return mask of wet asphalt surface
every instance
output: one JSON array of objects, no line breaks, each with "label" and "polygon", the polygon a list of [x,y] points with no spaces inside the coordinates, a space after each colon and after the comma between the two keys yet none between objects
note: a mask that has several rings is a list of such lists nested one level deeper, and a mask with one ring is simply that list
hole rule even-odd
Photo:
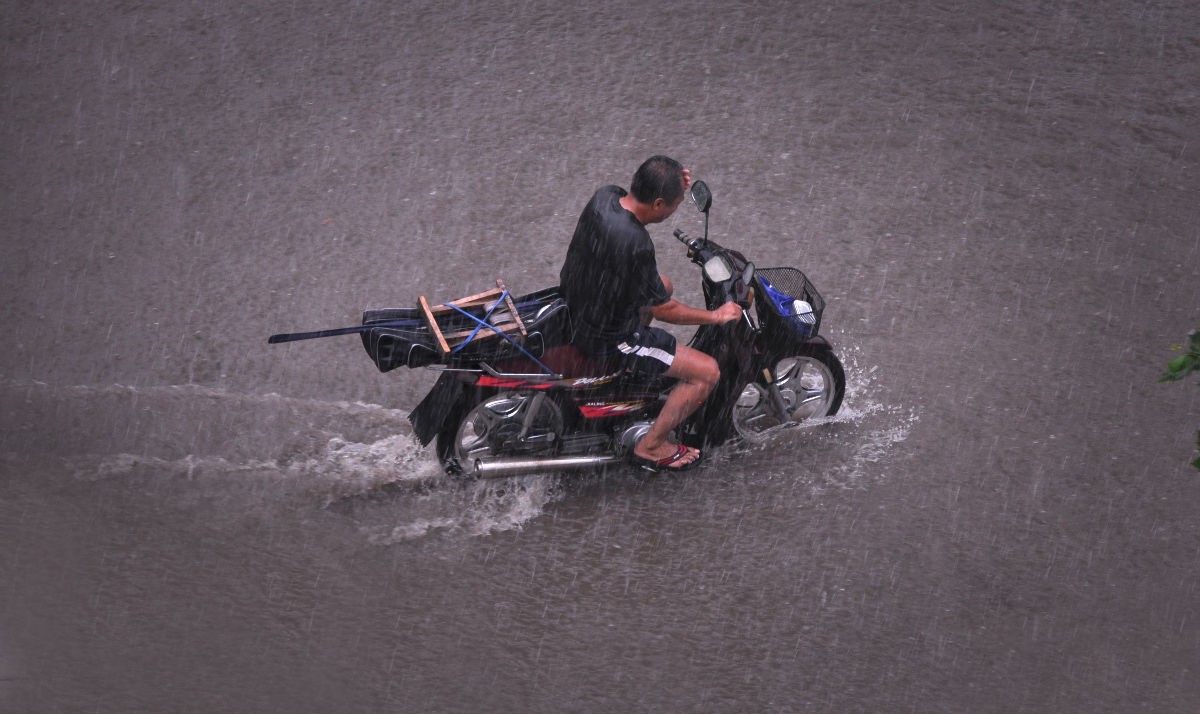
[{"label": "wet asphalt surface", "polygon": [[[0,9],[0,156],[4,348],[0,371],[0,711],[337,711],[1192,712],[1200,708],[1200,474],[1194,470],[1200,389],[1156,381],[1190,330],[1200,328],[1200,239],[1196,173],[1200,147],[1200,11],[1186,2],[1007,2],[993,3],[704,3],[641,9],[538,2],[480,3],[12,4]],[[472,293],[501,276],[518,292],[553,284],[578,211],[599,184],[626,184],[637,163],[654,152],[676,156],[715,191],[711,233],[761,264],[805,269],[829,302],[823,328],[846,364],[851,387],[841,416],[766,448],[719,451],[708,468],[681,479],[625,471],[462,484],[442,477],[431,454],[411,440],[404,416],[434,380],[428,371],[379,374],[352,337],[268,347],[267,334],[357,324],[361,310]],[[694,212],[652,231],[680,297],[699,301],[698,279],[668,234],[701,226]]]}]

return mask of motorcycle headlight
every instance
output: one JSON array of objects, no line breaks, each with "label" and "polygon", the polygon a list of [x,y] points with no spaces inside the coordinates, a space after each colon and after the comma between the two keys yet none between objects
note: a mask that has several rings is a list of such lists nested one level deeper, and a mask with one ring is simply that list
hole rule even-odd
[{"label": "motorcycle headlight", "polygon": [[732,267],[727,259],[723,256],[715,256],[704,263],[703,270],[705,276],[710,280],[714,282],[724,282],[732,277]]}]

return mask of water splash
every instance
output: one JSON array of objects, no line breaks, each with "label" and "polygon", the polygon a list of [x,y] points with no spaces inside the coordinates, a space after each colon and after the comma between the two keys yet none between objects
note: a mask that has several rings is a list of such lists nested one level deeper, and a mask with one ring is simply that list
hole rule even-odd
[{"label": "water splash", "polygon": [[[474,537],[519,528],[542,514],[547,505],[562,497],[558,477],[541,475],[491,481],[467,482],[445,476],[432,448],[421,445],[412,435],[406,412],[366,403],[293,398],[272,394],[247,394],[197,386],[59,385],[32,382],[0,385],[7,402],[26,404],[24,428],[54,437],[24,448],[56,455],[72,478],[88,482],[132,478],[173,483],[172,489],[191,489],[195,495],[224,498],[228,489],[248,483],[266,493],[260,502],[284,508],[311,508],[333,513],[352,513],[370,543],[395,544],[441,532]],[[62,415],[69,415],[93,434],[86,443],[74,438]],[[64,453],[60,442],[78,447]],[[98,423],[104,432],[96,437]]]},{"label": "water splash", "polygon": [[[564,497],[563,476],[541,475],[465,482],[445,476],[432,448],[420,445],[411,434],[405,411],[365,403],[291,398],[273,394],[244,394],[197,386],[55,385],[25,383],[0,385],[0,390],[25,402],[41,421],[58,419],[60,414],[95,414],[112,425],[106,434],[66,460],[75,479],[90,481],[131,477],[180,480],[189,488],[219,496],[227,478],[250,481],[264,489],[270,502],[272,490],[303,494],[300,502],[284,499],[290,508],[305,507],[351,515],[368,543],[390,546],[438,535],[475,537],[522,528]],[[842,352],[848,375],[847,395],[839,414],[808,422],[809,427],[783,438],[809,441],[800,448],[830,448],[835,466],[810,475],[813,489],[862,488],[886,476],[888,458],[918,420],[915,411],[874,399],[877,367],[861,368],[862,356],[852,349]]]},{"label": "water splash", "polygon": [[856,348],[848,348],[843,351],[841,357],[846,367],[847,379],[846,398],[838,414],[830,418],[830,423],[854,425],[863,431],[850,442],[853,451],[837,466],[824,474],[824,484],[831,487],[846,488],[859,488],[874,479],[887,478],[886,461],[896,445],[906,440],[919,418],[914,408],[882,403],[875,398],[875,381],[878,365],[861,369],[862,356]]},{"label": "water splash", "polygon": [[914,408],[901,405],[886,404],[875,397],[879,390],[877,383],[878,366],[864,366],[868,363],[858,349],[851,347],[839,349],[839,356],[843,363],[847,377],[846,394],[838,414],[805,420],[798,428],[782,434],[755,449],[769,449],[780,447],[789,440],[796,442],[795,448],[806,455],[811,455],[818,450],[831,452],[820,456],[819,461],[826,465],[817,473],[785,467],[778,476],[798,479],[810,486],[815,495],[831,490],[867,488],[869,484],[887,478],[889,460],[895,452],[895,447],[906,440],[919,418]]},{"label": "water splash", "polygon": [[561,499],[563,493],[561,477],[549,475],[530,475],[503,479],[478,481],[462,484],[460,489],[448,488],[442,491],[447,513],[440,516],[423,516],[399,522],[364,527],[363,532],[371,543],[377,545],[391,545],[421,538],[436,532],[469,537],[476,537],[523,528],[525,524],[541,516],[549,505]]}]

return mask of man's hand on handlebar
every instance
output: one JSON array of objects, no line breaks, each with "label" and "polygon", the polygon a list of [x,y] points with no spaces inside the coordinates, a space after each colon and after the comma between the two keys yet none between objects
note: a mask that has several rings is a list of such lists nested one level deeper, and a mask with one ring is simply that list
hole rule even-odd
[{"label": "man's hand on handlebar", "polygon": [[712,312],[715,319],[715,324],[722,324],[736,320],[742,317],[742,308],[735,302],[730,301],[724,304]]}]

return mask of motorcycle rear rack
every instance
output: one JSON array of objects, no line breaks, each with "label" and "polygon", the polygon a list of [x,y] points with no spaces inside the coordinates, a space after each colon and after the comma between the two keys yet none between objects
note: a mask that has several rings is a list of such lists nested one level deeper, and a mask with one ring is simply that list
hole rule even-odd
[{"label": "motorcycle rear rack", "polygon": [[485,362],[480,362],[478,368],[471,368],[436,365],[429,365],[424,368],[434,371],[479,375],[485,374],[491,377],[501,379],[517,379],[526,381],[545,382],[564,381],[568,379],[564,375],[556,373],[521,373],[501,372]]},{"label": "motorcycle rear rack", "polygon": [[479,364],[482,371],[492,377],[502,379],[520,379],[525,381],[548,382],[563,381],[567,379],[564,375],[556,373],[514,373],[500,372],[484,361]]},{"label": "motorcycle rear rack", "polygon": [[479,368],[472,368],[430,365],[425,368],[435,371],[466,374],[483,375],[500,380],[512,380],[551,385],[555,384],[570,385],[586,380],[593,384],[603,383],[611,380],[622,374],[623,370],[605,374],[574,376],[569,376],[559,373],[504,372],[496,369],[486,362],[479,362]]}]

